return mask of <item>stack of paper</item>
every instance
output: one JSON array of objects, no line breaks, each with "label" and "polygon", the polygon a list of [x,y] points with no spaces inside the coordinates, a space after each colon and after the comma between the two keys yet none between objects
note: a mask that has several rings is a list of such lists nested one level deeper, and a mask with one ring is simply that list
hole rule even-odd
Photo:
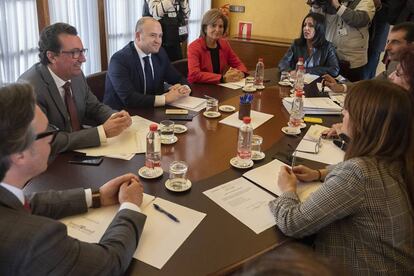
[{"label": "stack of paper", "polygon": [[232,89],[236,90],[234,89],[239,89],[244,87],[245,85],[245,78],[243,78],[243,79],[237,82],[220,83],[218,85],[228,88]]},{"label": "stack of paper", "polygon": [[[134,255],[135,258],[159,269],[161,269],[170,258],[184,242],[204,218],[206,214],[185,207],[150,195],[144,194],[143,202],[140,207],[142,211],[147,217],[140,239],[138,247]],[[62,219],[61,221],[67,226],[68,234],[70,236],[89,243],[98,243],[119,209],[119,205],[115,205],[96,209],[89,209],[88,213]],[[172,220],[164,214],[152,208],[154,202],[172,214],[181,221],[178,223]]]},{"label": "stack of paper", "polygon": [[128,129],[124,130],[121,134],[117,136],[112,138],[108,138],[106,143],[102,144],[101,146],[83,149],[75,150],[78,152],[84,153],[89,156],[105,156],[114,158],[125,159],[129,160],[137,153],[144,153],[146,150],[146,136],[149,130],[149,125],[154,122],[138,116],[132,116],[132,125]]},{"label": "stack of paper", "polygon": [[304,83],[307,84],[311,83],[312,82],[320,77],[321,76],[317,75],[306,73],[304,76]]},{"label": "stack of paper", "polygon": [[198,112],[205,108],[206,106],[206,99],[191,96],[187,96],[179,99],[170,104],[172,106],[189,110]]},{"label": "stack of paper", "polygon": [[[318,97],[314,98],[305,98],[303,99],[304,105],[304,110],[305,114],[324,114],[328,115],[330,114],[337,115],[341,114],[342,108],[331,99],[328,97]],[[292,97],[287,97],[283,99],[283,104],[289,113],[290,112],[292,104],[294,98]]]},{"label": "stack of paper", "polygon": [[317,142],[316,137],[324,130],[329,128],[327,128],[319,125],[315,125],[310,128],[304,137],[299,144],[296,149],[296,156],[302,158],[319,162],[332,165],[342,162],[345,154],[343,150],[342,150],[334,144],[332,140],[326,139],[321,139],[318,152],[315,151]]}]

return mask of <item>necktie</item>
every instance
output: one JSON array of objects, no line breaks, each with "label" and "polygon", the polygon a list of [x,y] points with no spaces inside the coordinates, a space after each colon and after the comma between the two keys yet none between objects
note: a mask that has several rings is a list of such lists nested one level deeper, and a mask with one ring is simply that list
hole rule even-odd
[{"label": "necktie", "polygon": [[32,213],[32,209],[31,209],[29,201],[28,201],[26,197],[24,203],[23,207],[30,213]]},{"label": "necktie", "polygon": [[149,56],[146,56],[142,59],[144,59],[144,64],[145,82],[145,90],[146,94],[154,94],[154,78],[152,72],[150,63]]},{"label": "necktie", "polygon": [[71,84],[70,82],[66,82],[63,87],[65,92],[65,101],[70,120],[72,131],[77,131],[81,129],[78,117],[77,110],[70,88]]}]

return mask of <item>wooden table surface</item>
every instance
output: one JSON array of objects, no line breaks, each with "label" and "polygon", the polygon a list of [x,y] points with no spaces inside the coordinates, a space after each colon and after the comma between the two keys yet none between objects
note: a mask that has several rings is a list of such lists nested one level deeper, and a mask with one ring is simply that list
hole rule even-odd
[{"label": "wooden table surface", "polygon": [[[201,193],[205,191],[241,176],[245,171],[230,167],[229,160],[236,155],[236,150],[238,129],[218,122],[230,114],[223,113],[218,119],[207,119],[201,113],[190,122],[177,122],[185,124],[189,129],[185,134],[178,134],[178,142],[172,145],[163,145],[161,162],[165,173],[162,177],[154,180],[141,179],[146,193],[177,203],[208,214],[161,270],[152,267],[140,261],[133,260],[127,272],[130,275],[195,275],[224,274],[255,256],[289,241],[275,226],[258,235]],[[29,182],[25,189],[25,193],[53,189],[60,190],[78,187],[97,188],[108,180],[121,174],[132,172],[136,174],[138,169],[144,165],[144,154],[139,154],[129,161],[106,158],[100,166],[83,166],[67,164],[75,153],[60,154],[50,165],[47,171]],[[276,85],[275,70],[266,70],[266,78],[271,80],[264,90],[254,93],[253,110],[275,115],[274,117],[253,131],[264,138],[262,148],[266,154],[266,159],[255,163],[254,167],[260,166],[277,157],[283,161],[288,160],[290,150],[299,143],[301,137],[287,137],[280,130],[288,122],[288,114],[281,104],[281,96],[289,95],[289,89]],[[182,193],[174,193],[165,189],[164,184],[168,177],[168,165],[175,160],[183,160],[189,164],[188,176],[193,185],[189,191]],[[241,89],[233,90],[214,85],[192,85],[193,96],[201,97],[207,95],[219,98],[219,104],[230,104],[238,108],[239,97],[242,93]],[[131,115],[139,115],[159,123],[165,116],[165,108],[130,110]],[[339,116],[324,116],[324,124],[328,125],[339,120]],[[308,93],[314,93],[315,84],[307,86]],[[321,167],[323,165],[305,161],[303,162]]]}]

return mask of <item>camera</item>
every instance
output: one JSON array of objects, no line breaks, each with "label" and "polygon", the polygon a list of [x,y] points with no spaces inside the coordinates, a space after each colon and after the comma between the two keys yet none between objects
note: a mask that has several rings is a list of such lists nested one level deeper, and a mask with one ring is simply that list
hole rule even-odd
[{"label": "camera", "polygon": [[[310,0],[308,3],[310,2],[311,7],[313,5],[321,7],[323,11],[329,14],[335,14],[336,12],[335,8],[332,6],[331,1],[332,0]],[[339,0],[339,4],[340,3],[343,1]]]}]

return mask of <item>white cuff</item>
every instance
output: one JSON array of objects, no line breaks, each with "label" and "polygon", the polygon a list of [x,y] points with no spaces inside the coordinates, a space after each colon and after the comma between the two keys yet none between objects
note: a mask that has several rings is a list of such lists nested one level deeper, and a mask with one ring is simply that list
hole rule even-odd
[{"label": "white cuff", "polygon": [[87,207],[90,208],[92,207],[92,191],[90,188],[84,190],[85,192],[85,196]]},{"label": "white cuff", "polygon": [[347,85],[346,84],[342,84],[342,85],[344,89],[343,93],[344,91],[344,93],[347,92]]},{"label": "white cuff", "polygon": [[165,96],[163,95],[157,95],[156,97],[155,95],[154,107],[165,106]]},{"label": "white cuff", "polygon": [[103,144],[107,142],[107,139],[104,128],[103,129],[103,125],[99,125],[97,128],[99,137],[100,143]]},{"label": "white cuff", "polygon": [[347,7],[343,5],[341,5],[338,10],[337,13],[337,15],[342,16],[342,15],[346,9]]},{"label": "white cuff", "polygon": [[137,212],[141,212],[141,208],[136,205],[132,203],[128,202],[123,202],[125,203],[122,203],[118,211],[122,210],[123,209],[127,209],[132,210]]}]

